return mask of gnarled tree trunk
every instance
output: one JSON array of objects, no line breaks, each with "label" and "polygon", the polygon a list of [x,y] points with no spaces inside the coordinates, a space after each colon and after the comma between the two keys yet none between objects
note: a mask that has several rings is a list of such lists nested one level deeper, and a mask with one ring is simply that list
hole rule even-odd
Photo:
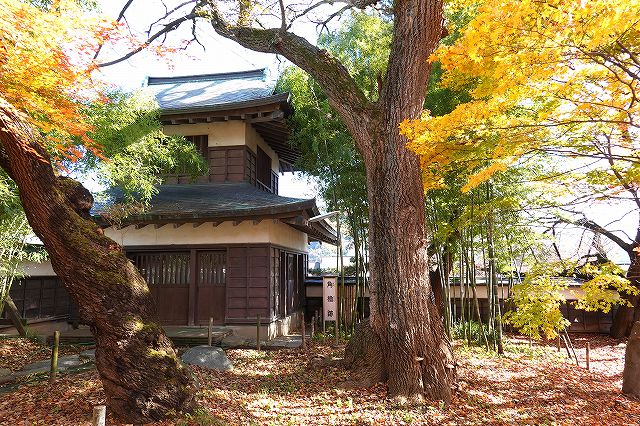
[{"label": "gnarled tree trunk", "polygon": [[[347,70],[335,57],[287,30],[286,22],[279,28],[262,29],[249,27],[246,22],[234,25],[227,21],[215,2],[208,3],[209,20],[217,33],[255,51],[280,54],[310,74],[323,88],[331,105],[339,114],[355,140],[366,166],[370,217],[370,282],[371,330],[379,339],[356,338],[369,345],[379,341],[382,356],[373,358],[381,361],[379,377],[387,378],[391,396],[413,399],[425,397],[449,402],[454,375],[453,360],[441,317],[433,301],[429,282],[425,220],[425,200],[418,157],[405,148],[406,140],[399,135],[399,124],[406,119],[417,118],[422,110],[430,69],[427,59],[438,43],[443,31],[442,0],[398,0],[393,3],[394,24],[391,51],[386,75],[380,86],[379,101],[368,100]],[[356,7],[365,7],[376,2],[353,2]],[[364,349],[357,352],[364,356],[377,352]],[[356,362],[352,365],[372,365]]]},{"label": "gnarled tree trunk", "polygon": [[[378,336],[382,352],[383,368],[391,396],[450,401],[452,384],[454,377],[454,361],[439,310],[432,295],[429,280],[425,215],[424,192],[417,156],[407,150],[401,137],[393,133],[395,129],[387,128],[383,133],[385,142],[380,144],[380,152],[375,156],[370,156],[367,168],[370,220],[369,236],[371,249],[370,264],[370,321],[373,332]],[[384,120],[385,126],[391,127],[400,120],[395,116]]]},{"label": "gnarled tree trunk", "polygon": [[91,195],[79,182],[55,176],[49,157],[40,144],[40,138],[6,101],[0,98],[0,164],[19,187],[21,201],[31,227],[46,247],[54,270],[63,281],[68,292],[78,306],[83,321],[90,325],[96,341],[96,364],[107,398],[109,408],[119,417],[128,422],[139,423],[166,418],[168,411],[192,411],[194,390],[191,384],[189,372],[180,363],[170,342],[156,321],[155,309],[146,283],[137,270],[125,256],[120,246],[105,236],[88,214],[94,200]]}]

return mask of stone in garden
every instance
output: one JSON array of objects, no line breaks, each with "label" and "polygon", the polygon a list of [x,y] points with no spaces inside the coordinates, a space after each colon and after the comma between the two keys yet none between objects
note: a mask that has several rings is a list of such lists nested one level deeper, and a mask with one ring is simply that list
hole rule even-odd
[{"label": "stone in garden", "polygon": [[0,377],[3,377],[8,376],[12,374],[12,371],[6,368],[0,368]]},{"label": "stone in garden", "polygon": [[[62,372],[70,368],[76,367],[82,365],[84,362],[76,355],[72,355],[68,356],[58,357],[58,371]],[[28,364],[24,366],[21,372],[25,372],[27,374],[31,374],[41,372],[46,372],[50,371],[50,360],[44,360]]]},{"label": "stone in garden", "polygon": [[89,349],[91,350],[86,350],[79,353],[79,357],[82,359],[89,361],[95,361],[95,349]]},{"label": "stone in garden", "polygon": [[197,346],[189,349],[183,354],[181,358],[184,363],[222,371],[232,370],[233,366],[222,349],[218,347],[212,347],[205,345]]}]

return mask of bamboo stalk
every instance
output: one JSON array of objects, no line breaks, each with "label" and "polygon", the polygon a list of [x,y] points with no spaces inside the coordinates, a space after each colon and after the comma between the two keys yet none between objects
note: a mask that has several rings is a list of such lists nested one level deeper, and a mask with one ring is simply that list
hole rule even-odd
[{"label": "bamboo stalk", "polygon": [[315,326],[316,318],[315,313],[312,318],[311,324],[310,325],[311,329],[310,332],[310,336],[311,340],[313,340],[315,333]]}]

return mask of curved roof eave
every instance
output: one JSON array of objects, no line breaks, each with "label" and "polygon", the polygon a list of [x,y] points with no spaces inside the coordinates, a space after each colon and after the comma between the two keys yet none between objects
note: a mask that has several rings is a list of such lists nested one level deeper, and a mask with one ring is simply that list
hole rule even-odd
[{"label": "curved roof eave", "polygon": [[217,104],[199,106],[195,107],[190,107],[167,109],[162,109],[160,114],[164,116],[176,114],[201,113],[203,112],[218,111],[231,110],[254,107],[267,105],[275,103],[289,103],[290,99],[290,94],[287,92],[270,96],[246,101]]}]

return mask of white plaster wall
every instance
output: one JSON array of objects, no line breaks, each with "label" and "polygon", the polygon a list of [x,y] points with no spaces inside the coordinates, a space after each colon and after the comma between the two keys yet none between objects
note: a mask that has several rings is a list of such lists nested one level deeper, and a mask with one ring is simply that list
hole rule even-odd
[{"label": "white plaster wall", "polygon": [[[584,293],[582,289],[578,287],[566,289],[561,290],[561,294],[565,297],[566,300],[577,300],[583,297]],[[487,299],[487,289],[485,285],[477,285],[476,288],[477,297],[480,299]],[[451,297],[460,298],[460,286],[451,286]],[[502,288],[500,285],[499,287],[500,298],[504,299],[508,297],[508,291],[507,287]],[[608,293],[617,298],[620,297],[615,290],[608,290]]]},{"label": "white plaster wall", "polygon": [[41,262],[25,262],[21,263],[20,268],[24,272],[26,276],[52,276],[56,275],[53,269],[49,260]]},{"label": "white plaster wall", "polygon": [[166,126],[163,127],[163,132],[167,135],[181,135],[185,136],[208,135],[208,146],[212,147],[245,145],[245,122],[238,120],[232,120],[224,122],[201,123],[193,124],[185,124]]},{"label": "white plaster wall", "polygon": [[214,227],[210,222],[195,228],[189,223],[176,228],[170,224],[156,229],[152,224],[137,230],[133,225],[122,229],[107,228],[104,233],[122,246],[171,245],[214,244],[267,243],[271,243],[306,252],[308,243],[306,234],[280,222],[275,223],[271,220],[264,220],[257,224],[252,221],[245,221],[235,226],[230,222],[224,222]]}]

